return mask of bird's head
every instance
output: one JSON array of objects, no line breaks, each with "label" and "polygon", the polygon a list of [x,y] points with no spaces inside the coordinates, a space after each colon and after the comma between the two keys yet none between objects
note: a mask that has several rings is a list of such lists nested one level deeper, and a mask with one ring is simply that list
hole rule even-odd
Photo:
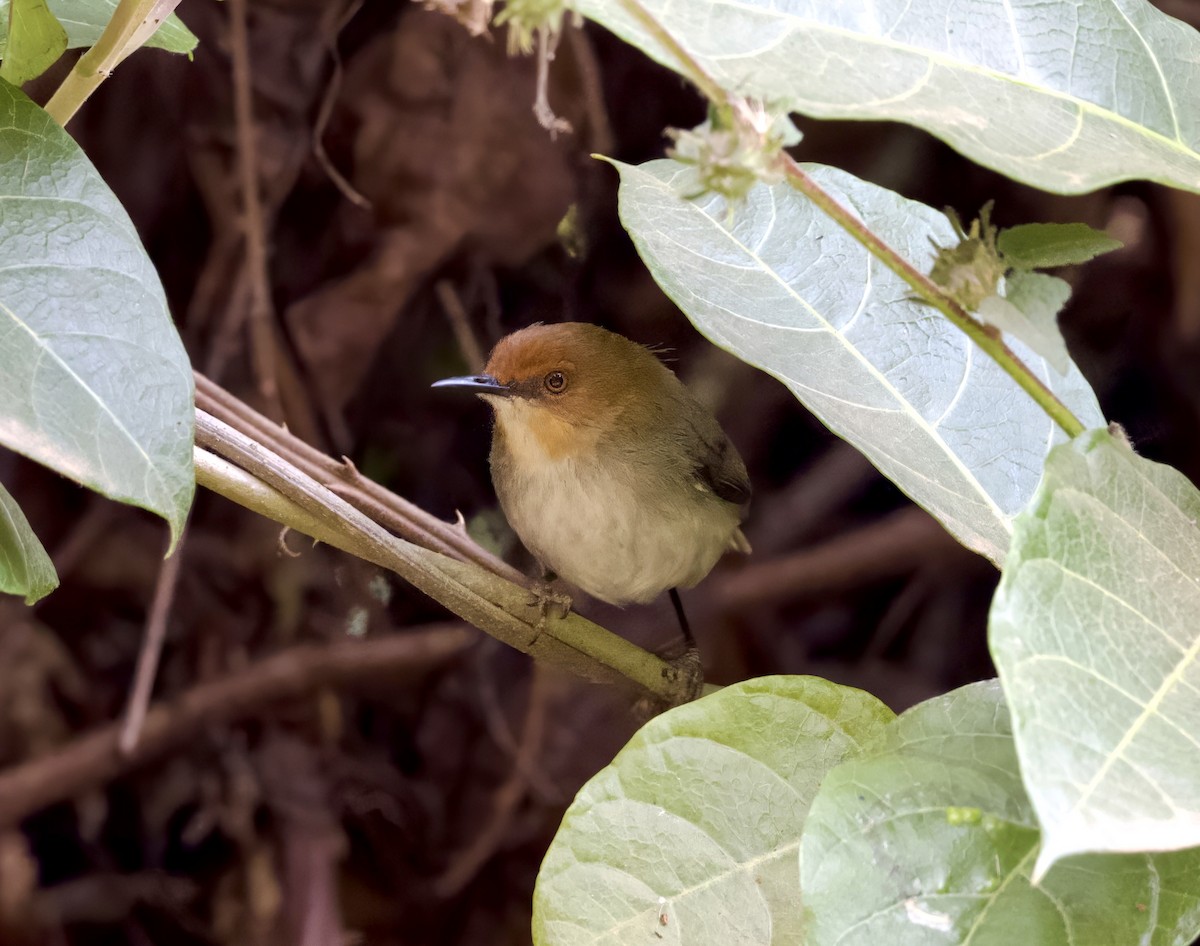
[{"label": "bird's head", "polygon": [[439,380],[434,387],[455,387],[473,391],[492,404],[500,427],[510,434],[535,436],[546,450],[557,456],[596,442],[639,397],[651,398],[670,373],[649,350],[617,334],[587,323],[562,323],[547,325],[535,325],[506,336],[494,347],[483,374]]}]

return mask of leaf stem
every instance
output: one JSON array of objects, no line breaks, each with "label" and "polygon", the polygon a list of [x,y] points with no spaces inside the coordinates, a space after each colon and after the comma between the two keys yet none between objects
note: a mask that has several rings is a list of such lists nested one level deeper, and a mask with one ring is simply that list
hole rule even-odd
[{"label": "leaf stem", "polygon": [[700,90],[713,103],[727,103],[737,107],[736,98],[720,86],[699,63],[658,21],[638,0],[618,0],[622,8],[640,24],[652,37],[661,46],[678,61],[680,69]]},{"label": "leaf stem", "polygon": [[147,40],[178,4],[179,0],[121,0],[96,43],[81,56],[44,108],[63,127],[88,98],[125,58]]},{"label": "leaf stem", "polygon": [[818,184],[790,155],[781,152],[778,162],[788,184],[803,194],[913,289],[925,302],[939,310],[1006,371],[1070,438],[1085,432],[1085,427],[1045,384],[1005,343],[998,332],[983,325],[956,301]]},{"label": "leaf stem", "polygon": [[[943,290],[825,190],[786,152],[780,152],[776,166],[791,186],[802,193],[912,288],[922,300],[939,310],[1006,371],[1068,436],[1073,437],[1085,431],[1084,425],[1005,343],[998,332],[983,325]],[[705,69],[638,0],[618,0],[621,6],[665,50],[678,62],[678,68],[713,103],[727,106],[738,116],[745,117],[747,112],[745,99],[723,88]]]}]

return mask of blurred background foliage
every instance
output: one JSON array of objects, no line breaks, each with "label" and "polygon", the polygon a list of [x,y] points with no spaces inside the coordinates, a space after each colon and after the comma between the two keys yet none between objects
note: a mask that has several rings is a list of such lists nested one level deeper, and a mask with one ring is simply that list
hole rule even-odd
[{"label": "blurred background foliage", "polygon": [[[446,520],[460,511],[481,541],[529,567],[497,512],[487,472],[488,414],[482,403],[428,390],[436,378],[473,369],[500,335],[536,321],[593,321],[655,347],[717,413],[747,462],[756,492],[747,532],[756,554],[724,564],[685,598],[713,683],[772,673],[812,673],[868,689],[896,710],[993,672],[985,648],[985,613],[998,573],[960,546],[806,413],[779,384],[706,343],[651,281],[615,217],[616,173],[589,156],[596,151],[633,163],[662,155],[667,126],[691,127],[705,116],[700,98],[680,80],[597,28],[566,31],[550,73],[549,104],[574,130],[552,136],[534,119],[535,62],[507,57],[504,35],[474,36],[448,16],[397,0],[256,0],[247,6],[253,138],[235,122],[230,3],[187,0],[178,12],[201,40],[194,61],[146,50],[119,67],[70,127],[133,218],[158,268],[194,364],[310,441]],[[74,801],[39,809],[0,836],[0,943],[37,944],[526,944],[534,876],[565,807],[584,780],[609,761],[644,718],[625,693],[553,675],[479,633],[452,658],[398,675],[353,672],[200,729],[117,778],[99,774]],[[968,219],[993,198],[997,224],[1082,220],[1125,241],[1124,250],[1064,273],[1075,292],[1061,320],[1073,357],[1142,454],[1200,476],[1200,197],[1137,182],[1070,199],[1023,187],[971,164],[922,132],[899,125],[802,121],[801,159],[826,163]],[[34,609],[0,602],[0,763],[14,773],[29,759],[77,751],[82,736],[120,716],[161,565],[162,527],[147,514],[112,504],[6,452],[0,475],[55,558],[64,586]],[[156,695],[168,701],[297,645],[396,635],[448,618],[435,605],[363,562],[291,539],[283,550],[276,526],[205,493],[192,514]],[[255,298],[253,260],[243,235],[237,161],[250,147],[262,184],[270,298]],[[580,612],[658,651],[678,644],[669,603],[619,610],[578,596]],[[280,397],[264,399],[246,338],[254,321],[269,328]],[[1200,25],[1200,3],[1163,0],[1165,12]],[[72,57],[27,89],[43,102]]]}]

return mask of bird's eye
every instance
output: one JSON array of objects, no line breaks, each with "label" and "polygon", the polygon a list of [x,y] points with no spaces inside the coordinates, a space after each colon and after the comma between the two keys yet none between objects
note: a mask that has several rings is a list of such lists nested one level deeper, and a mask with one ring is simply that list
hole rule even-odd
[{"label": "bird's eye", "polygon": [[565,390],[567,383],[564,373],[560,371],[552,371],[545,376],[544,381],[545,388],[552,393],[560,393]]}]

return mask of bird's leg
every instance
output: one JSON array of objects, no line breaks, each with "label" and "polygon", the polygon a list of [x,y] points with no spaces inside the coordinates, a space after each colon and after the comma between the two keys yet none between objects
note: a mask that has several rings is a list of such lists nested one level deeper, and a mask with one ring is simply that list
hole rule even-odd
[{"label": "bird's leg", "polygon": [[700,695],[703,685],[703,667],[699,651],[688,621],[677,588],[671,588],[668,593],[676,614],[687,649],[682,656],[668,661],[671,665],[679,669],[684,675],[687,681],[688,699],[695,699]]},{"label": "bird's leg", "polygon": [[530,641],[531,645],[545,628],[550,606],[555,605],[560,610],[560,617],[565,618],[569,615],[572,604],[571,596],[554,591],[553,582],[557,579],[557,575],[551,570],[543,565],[541,577],[535,581],[531,590],[530,605],[537,606],[539,613],[535,637]]},{"label": "bird's leg", "polygon": [[685,613],[679,593],[677,588],[671,588],[668,593],[676,614],[688,651],[699,651]]}]

